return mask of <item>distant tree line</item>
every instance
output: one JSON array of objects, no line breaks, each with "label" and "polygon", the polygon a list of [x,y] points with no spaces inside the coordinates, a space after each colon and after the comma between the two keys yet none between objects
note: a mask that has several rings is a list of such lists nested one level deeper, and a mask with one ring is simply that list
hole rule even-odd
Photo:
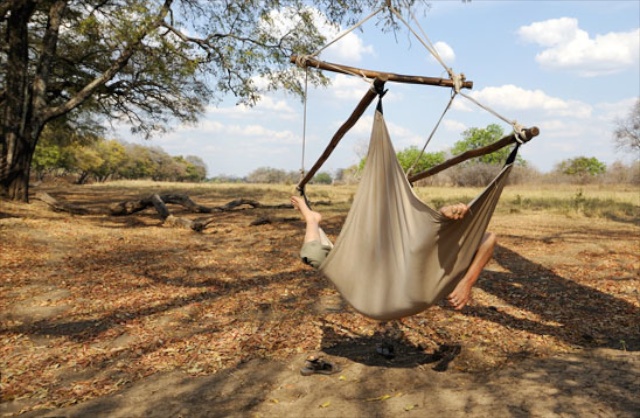
[{"label": "distant tree line", "polygon": [[[541,173],[519,155],[516,159],[514,170],[509,178],[510,184],[537,183],[566,183],[581,184],[598,183],[621,184],[640,184],[640,163],[637,159],[628,165],[618,161],[608,166],[594,157],[581,156],[564,160],[557,164],[550,173]],[[400,165],[405,172],[416,174],[442,163],[452,156],[491,144],[504,136],[504,130],[498,125],[492,124],[484,128],[470,128],[462,133],[462,139],[456,142],[448,152],[423,152],[415,146],[411,146],[396,153]],[[502,168],[512,148],[508,147],[493,153],[460,164],[434,176],[420,181],[418,185],[457,186],[476,187],[488,184]],[[614,133],[614,141],[618,148],[634,151],[638,150],[638,116],[640,107],[636,105],[628,120],[631,125],[625,125],[626,121],[620,121],[618,127]],[[251,183],[275,183],[296,184],[300,179],[300,173],[293,171],[287,171],[266,167],[262,167],[255,170],[244,179],[234,179]],[[357,183],[366,164],[366,156],[357,164],[348,168],[338,170],[333,176],[327,172],[320,172],[313,178],[312,183],[322,184],[343,183]],[[229,181],[223,177],[215,181]]]},{"label": "distant tree line", "polygon": [[160,147],[126,143],[115,140],[110,140],[94,135],[81,139],[67,140],[51,133],[43,134],[33,156],[32,167],[37,180],[44,180],[46,176],[73,176],[77,184],[83,184],[89,181],[102,182],[119,179],[149,179],[157,181],[192,182],[201,182],[207,179],[207,166],[199,156],[171,156]]},{"label": "distant tree line", "polygon": [[[74,175],[78,184],[89,180],[103,182],[112,179],[149,179],[157,181],[196,182],[207,181],[225,183],[297,184],[301,178],[300,172],[267,167],[257,168],[245,177],[219,176],[207,179],[207,167],[199,156],[171,156],[160,148],[104,139],[94,134],[86,134],[81,138],[65,139],[71,133],[52,130],[44,133],[34,155],[32,165],[36,176],[40,181],[47,175]],[[600,183],[623,184],[640,184],[640,163],[637,159],[628,166],[620,162],[615,162],[609,167],[594,157],[581,156],[561,161],[550,173],[541,173],[518,155],[515,164],[515,169],[509,180],[511,184],[534,183],[568,183],[581,184]],[[463,132],[461,140],[457,141],[449,151],[423,152],[414,145],[397,152],[398,161],[405,172],[415,174],[442,163],[451,156],[489,145],[505,135],[500,125],[492,124],[484,128],[471,128]],[[512,148],[508,147],[487,155],[464,162],[432,177],[420,181],[418,185],[463,186],[477,187],[488,184],[502,168]],[[359,181],[367,159],[363,157],[357,165],[333,173],[322,171],[315,175],[311,184],[353,184]],[[619,148],[637,151],[637,126],[625,127],[622,121],[614,134],[614,141]]]}]

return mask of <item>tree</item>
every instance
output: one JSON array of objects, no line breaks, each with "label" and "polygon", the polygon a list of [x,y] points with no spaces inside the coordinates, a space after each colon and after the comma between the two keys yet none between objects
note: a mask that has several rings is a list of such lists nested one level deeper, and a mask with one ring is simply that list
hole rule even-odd
[{"label": "tree", "polygon": [[330,173],[326,172],[318,172],[313,178],[311,182],[311,183],[316,184],[330,184],[334,181],[333,180]]},{"label": "tree", "polygon": [[[512,148],[510,147],[505,147],[491,153],[461,163],[452,168],[449,172],[451,181],[460,186],[480,187],[489,183],[496,175],[507,160]],[[456,142],[452,148],[451,153],[457,155],[493,144],[505,136],[502,127],[496,124],[491,124],[484,128],[471,128],[466,130],[462,133],[463,139]],[[516,164],[522,166],[526,166],[526,162],[518,155],[516,158]]]},{"label": "tree", "polygon": [[582,184],[587,183],[597,176],[606,173],[606,165],[598,160],[594,157],[589,157],[581,156],[575,158],[564,160],[557,165],[556,170],[563,174],[571,176],[577,179],[578,182]]},{"label": "tree", "polygon": [[[255,103],[261,90],[280,88],[303,94],[301,72],[289,63],[288,57],[293,54],[304,55],[315,51],[326,41],[319,30],[316,10],[323,12],[329,21],[353,23],[365,12],[379,6],[379,0],[315,0],[313,9],[305,0],[166,0],[158,2],[123,0],[5,0],[0,3],[0,29],[3,41],[0,53],[0,193],[10,199],[28,201],[28,182],[34,151],[44,127],[59,118],[66,117],[71,120],[83,114],[98,114],[108,120],[130,121],[133,131],[147,135],[164,130],[171,121],[194,122],[207,104],[230,92],[242,103]],[[310,83],[323,85],[327,80],[318,72],[310,72]],[[380,17],[386,28],[393,27],[397,20],[390,13]],[[266,83],[255,83],[258,77]]]},{"label": "tree", "polygon": [[94,177],[96,181],[101,182],[105,181],[118,172],[119,169],[126,160],[127,158],[125,147],[121,143],[116,140],[101,140],[91,145],[103,162],[91,170],[91,173]]},{"label": "tree", "polygon": [[251,172],[246,178],[247,182],[252,183],[272,184],[276,184],[289,183],[292,176],[291,173],[287,173],[285,170],[268,167],[260,167]]},{"label": "tree", "polygon": [[139,179],[150,178],[154,175],[155,167],[150,154],[149,147],[137,144],[125,144],[125,149],[127,156],[125,163],[118,169],[118,175],[126,179]]},{"label": "tree", "polygon": [[621,151],[630,151],[636,158],[640,158],[640,99],[638,99],[629,113],[627,120],[616,120],[616,128],[613,135],[616,148]]},{"label": "tree", "polygon": [[48,144],[41,140],[34,153],[32,162],[32,166],[35,171],[36,177],[39,180],[43,180],[46,174],[51,172],[61,167],[62,163],[62,155],[60,146],[53,144]]},{"label": "tree", "polygon": [[397,158],[405,173],[413,166],[413,173],[419,173],[424,171],[445,161],[445,152],[429,153],[423,153],[415,146],[411,146],[398,152],[397,153]]},{"label": "tree", "polygon": [[186,170],[187,174],[186,180],[193,182],[201,182],[205,180],[207,176],[207,166],[201,157],[190,155],[185,158],[187,166]]},{"label": "tree", "polygon": [[79,171],[80,175],[76,181],[79,184],[84,184],[92,173],[99,169],[99,167],[103,165],[105,161],[102,159],[97,150],[90,147],[80,146],[76,144],[71,146],[71,164]]},{"label": "tree", "polygon": [[79,115],[73,115],[73,120],[70,120],[66,115],[55,120],[49,123],[44,127],[34,153],[32,161],[32,165],[36,172],[36,177],[41,181],[45,174],[57,170],[61,170],[76,171],[73,165],[72,156],[74,151],[72,146],[87,146],[102,138],[100,135],[104,132],[104,128],[91,119],[90,115],[85,114]]},{"label": "tree", "polygon": [[[502,138],[504,134],[502,127],[496,124],[491,124],[484,128],[471,128],[466,130],[462,133],[463,139],[456,142],[451,150],[452,154],[457,155],[469,150],[480,148],[491,144]],[[511,150],[505,147],[495,152],[479,157],[469,163],[482,163],[492,165],[501,165],[505,163]],[[517,161],[520,164],[525,164],[524,160],[518,156]]]},{"label": "tree", "polygon": [[[423,153],[415,146],[411,146],[400,151],[396,152],[396,156],[402,168],[405,173],[415,164],[413,168],[413,174],[419,173],[445,161],[445,152],[429,153]],[[365,168],[366,162],[366,157],[365,155],[352,170],[356,176],[360,176]]]}]

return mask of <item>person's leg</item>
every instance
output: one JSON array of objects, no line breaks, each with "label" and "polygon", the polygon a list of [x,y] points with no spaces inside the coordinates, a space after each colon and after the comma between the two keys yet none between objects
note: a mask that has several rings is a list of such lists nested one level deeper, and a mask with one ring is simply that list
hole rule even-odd
[{"label": "person's leg", "polygon": [[454,309],[460,310],[470,301],[472,288],[476,282],[480,274],[493,255],[496,242],[496,238],[495,233],[487,232],[484,236],[471,264],[465,275],[452,292],[447,298],[448,301]]},{"label": "person's leg", "polygon": [[320,213],[311,210],[306,203],[304,197],[292,196],[291,201],[292,205],[298,210],[299,210],[305,220],[306,225],[304,241],[305,243],[313,241],[321,241],[320,230],[320,223],[322,218]]}]

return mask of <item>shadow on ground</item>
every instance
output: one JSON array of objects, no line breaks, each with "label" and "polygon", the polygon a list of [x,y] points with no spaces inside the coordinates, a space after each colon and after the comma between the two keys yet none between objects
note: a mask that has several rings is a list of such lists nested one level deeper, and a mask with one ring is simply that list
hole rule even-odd
[{"label": "shadow on ground", "polygon": [[295,417],[393,417],[397,416],[420,417],[428,416],[471,417],[503,416],[508,417],[585,416],[628,418],[636,417],[640,406],[637,394],[640,389],[640,354],[600,349],[543,359],[529,359],[493,372],[484,374],[468,374],[455,371],[440,373],[420,367],[400,369],[354,363],[347,366],[339,375],[302,377],[298,370],[304,357],[298,357],[287,363],[252,360],[235,369],[204,377],[192,377],[176,372],[154,375],[114,395],[92,400],[87,403],[53,411],[28,413],[23,417],[111,417],[217,417],[276,416],[284,418]]},{"label": "shadow on ground", "polygon": [[[512,250],[502,246],[497,247],[494,258],[507,272],[485,272],[483,279],[479,280],[477,286],[508,304],[515,306],[526,306],[527,310],[542,320],[536,321],[514,317],[502,311],[500,307],[492,306],[474,306],[466,309],[466,313],[509,327],[524,330],[540,335],[548,335],[581,347],[602,347],[632,351],[640,351],[640,310],[634,305],[614,296],[566,278],[546,267],[530,260]],[[637,280],[630,271],[627,277],[621,277],[616,279],[633,281]]]}]

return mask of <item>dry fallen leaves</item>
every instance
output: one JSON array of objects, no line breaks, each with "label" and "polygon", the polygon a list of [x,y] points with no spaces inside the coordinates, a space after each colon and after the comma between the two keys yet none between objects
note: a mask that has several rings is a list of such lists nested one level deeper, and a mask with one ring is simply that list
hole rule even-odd
[{"label": "dry fallen leaves", "polygon": [[[253,209],[225,215],[220,224],[201,233],[157,227],[152,215],[138,215],[136,226],[129,226],[121,219],[101,217],[76,217],[16,206],[0,223],[3,239],[0,304],[2,315],[0,354],[2,402],[14,401],[23,411],[61,407],[108,394],[160,371],[182,370],[193,375],[212,374],[254,358],[283,359],[374,336],[380,331],[377,323],[355,313],[345,306],[324,307],[322,301],[339,299],[332,287],[321,277],[296,260],[302,234],[302,223],[295,221],[249,226],[258,212]],[[637,334],[639,258],[633,247],[639,231],[634,227],[575,220],[577,233],[545,242],[542,237],[560,230],[565,218],[528,231],[524,220],[515,216],[500,220],[493,228],[502,237],[495,257],[474,291],[474,303],[462,313],[440,306],[396,323],[400,342],[428,353],[445,344],[463,344],[464,350],[454,367],[468,371],[492,369],[523,355],[543,356],[570,351],[577,346],[605,344],[633,344],[629,337]],[[333,216],[329,229],[338,227],[345,215]],[[392,396],[384,394],[369,401],[384,401]],[[286,212],[273,211],[273,216],[291,216]],[[611,237],[602,236],[602,230],[611,231]],[[318,407],[329,408],[329,400]],[[515,236],[513,230],[527,231]],[[404,406],[409,412],[415,405]]]}]

